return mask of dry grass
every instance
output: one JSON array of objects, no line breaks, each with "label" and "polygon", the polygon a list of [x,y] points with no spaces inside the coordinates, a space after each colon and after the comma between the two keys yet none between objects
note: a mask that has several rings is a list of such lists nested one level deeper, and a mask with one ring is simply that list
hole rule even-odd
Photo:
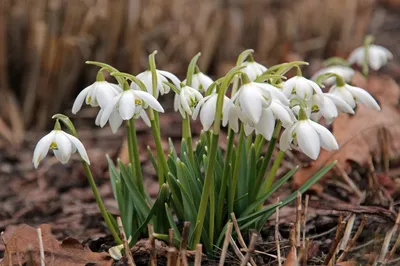
[{"label": "dry grass", "polygon": [[207,0],[201,1],[187,0],[3,0],[0,4],[0,83],[1,102],[0,122],[1,142],[19,146],[27,129],[43,129],[48,125],[49,117],[72,99],[82,87],[93,81],[96,69],[84,65],[85,60],[96,60],[111,64],[124,71],[138,73],[147,67],[147,55],[154,50],[158,49],[157,62],[159,67],[175,72],[182,77],[190,58],[198,52],[202,52],[199,65],[203,71],[216,75],[224,73],[243,49],[250,48],[256,49],[256,59],[268,65],[288,60],[322,58],[334,55],[343,55],[360,43],[368,26],[375,0],[333,1],[307,0],[298,1],[286,0],[241,0],[221,1]]}]

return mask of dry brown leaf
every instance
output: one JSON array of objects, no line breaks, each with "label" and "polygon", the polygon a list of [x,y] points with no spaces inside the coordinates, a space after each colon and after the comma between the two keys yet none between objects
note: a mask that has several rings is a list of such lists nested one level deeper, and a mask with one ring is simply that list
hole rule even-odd
[{"label": "dry brown leaf", "polygon": [[340,262],[336,263],[336,266],[355,266],[360,265],[355,261],[343,261],[345,262]]},{"label": "dry brown leaf", "polygon": [[[393,79],[387,76],[371,76],[368,81],[367,89],[380,103],[382,109],[379,113],[363,105],[358,105],[355,115],[340,114],[332,126],[332,132],[336,138],[340,148],[338,151],[332,152],[322,150],[318,159],[309,167],[302,169],[295,174],[293,186],[297,187],[304,183],[314,173],[324,165],[336,159],[348,173],[351,169],[350,162],[355,162],[360,165],[365,165],[368,161],[370,154],[379,155],[381,151],[381,145],[379,136],[381,128],[385,128],[389,136],[388,141],[389,156],[398,156],[400,149],[400,139],[396,136],[400,136],[400,113],[397,105],[400,94],[400,89]],[[361,87],[365,81],[358,77],[357,80],[353,80],[354,84]]]},{"label": "dry brown leaf", "polygon": [[[45,256],[45,261],[46,265],[56,265],[61,266],[76,265],[80,265],[84,266],[88,263],[95,263],[96,265],[107,266],[112,265],[113,261],[106,252],[96,253],[91,251],[88,247],[83,245],[77,240],[72,238],[68,238],[60,242],[52,236],[50,225],[44,224],[41,225],[43,244]],[[37,266],[40,265],[39,248],[39,243],[36,229],[26,224],[22,224],[17,227],[10,238],[6,239],[7,245],[7,251],[3,260],[0,264],[1,266],[9,265],[10,253],[12,258],[12,265],[18,265],[19,262],[23,263],[25,262],[26,252],[29,246],[32,248],[33,258]]]}]

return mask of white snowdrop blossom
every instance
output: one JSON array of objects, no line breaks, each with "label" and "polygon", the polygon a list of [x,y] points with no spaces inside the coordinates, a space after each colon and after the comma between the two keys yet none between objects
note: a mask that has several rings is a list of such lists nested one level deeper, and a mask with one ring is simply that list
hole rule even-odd
[{"label": "white snowdrop blossom", "polygon": [[[368,56],[368,65],[374,70],[378,70],[388,62],[388,60],[393,59],[393,55],[389,50],[384,47],[379,45],[374,45],[372,44],[368,46],[368,52],[367,50]],[[366,53],[364,45],[355,49],[349,56],[348,60],[350,64],[356,64],[359,66],[363,66],[364,63],[366,59],[365,58]]]},{"label": "white snowdrop blossom", "polygon": [[87,105],[94,107],[100,106],[100,108],[105,108],[106,106],[112,98],[122,92],[122,88],[116,84],[110,83],[106,81],[97,81],[87,87],[79,93],[73,105],[72,109],[72,113],[75,114],[80,110],[84,101],[85,101]]},{"label": "white snowdrop blossom", "polygon": [[[216,108],[217,104],[218,95],[217,93],[213,93],[210,95],[205,97],[199,101],[193,112],[193,118],[195,121],[200,113],[200,120],[202,124],[205,131],[208,131],[215,119]],[[225,114],[224,110],[226,109],[226,105],[230,102],[230,99],[226,96],[224,96],[223,107],[223,116],[227,116],[228,112]]]},{"label": "white snowdrop blossom", "polygon": [[[180,84],[180,80],[173,74],[167,71],[160,70],[156,70],[157,78],[157,86],[156,95],[153,95],[152,83],[152,73],[149,69],[137,75],[136,77],[143,82],[148,92],[154,96],[157,100],[159,94],[163,95],[168,93],[170,91],[170,87],[167,84],[163,83],[168,81],[168,79],[172,81],[172,85],[173,83],[178,88]],[[140,90],[139,86],[136,83],[132,82],[131,87],[131,89],[136,90]]]},{"label": "white snowdrop blossom", "polygon": [[115,133],[124,120],[128,120],[133,117],[135,118],[142,117],[148,126],[150,123],[146,113],[146,112],[143,110],[149,106],[158,112],[164,112],[164,110],[160,104],[150,93],[138,90],[127,89],[129,90],[124,91],[112,99],[106,108],[100,110],[98,115],[96,119],[96,124],[99,124],[102,128],[109,121],[113,133]]},{"label": "white snowdrop blossom", "polygon": [[292,125],[285,129],[282,134],[280,140],[280,149],[283,151],[290,149],[292,142],[295,142],[303,153],[315,161],[318,157],[320,152],[321,147],[327,150],[337,150],[339,147],[335,138],[330,131],[321,125],[309,119],[304,119],[296,122]]},{"label": "white snowdrop blossom", "polygon": [[313,81],[305,78],[301,76],[295,76],[285,81],[283,87],[283,94],[290,99],[296,98],[298,99],[307,101],[310,100],[313,94],[318,94],[322,93],[322,91],[320,87]]},{"label": "white snowdrop blossom", "polygon": [[[213,83],[213,80],[202,72],[198,72],[198,73],[193,74],[192,79],[192,83],[190,87],[191,87],[198,90],[199,91],[205,93],[210,85]],[[185,84],[186,84],[186,79],[182,82]]]},{"label": "white snowdrop blossom", "polygon": [[195,107],[203,98],[203,97],[199,91],[191,87],[185,85],[185,86],[180,89],[180,93],[175,95],[174,102],[174,110],[180,112],[183,118],[186,118],[186,115],[192,115]]},{"label": "white snowdrop blossom", "polygon": [[320,94],[314,94],[311,99],[311,103],[309,105],[311,108],[311,119],[317,122],[322,117],[324,117],[326,122],[329,124],[333,122],[333,121],[338,115],[338,111],[346,113],[354,114],[354,110],[342,99],[334,94],[326,93]]},{"label": "white snowdrop blossom", "polygon": [[[333,65],[335,66],[330,66],[322,69],[318,71],[313,75],[311,79],[315,81],[318,76],[325,74],[330,73],[338,75],[342,77],[345,82],[350,82],[355,74],[355,70],[349,67],[338,65]],[[336,77],[333,76],[328,78],[323,81],[323,84],[327,86],[331,86],[335,84],[336,82]]]},{"label": "white snowdrop blossom", "polygon": [[40,139],[35,148],[32,161],[36,169],[40,162],[47,154],[50,149],[52,150],[54,154],[60,162],[64,164],[67,163],[71,155],[77,151],[81,157],[86,163],[90,164],[90,162],[86,151],[82,143],[75,137],[61,130],[52,130],[51,132]]},{"label": "white snowdrop blossom", "polygon": [[381,109],[377,102],[376,101],[368,92],[361,88],[353,86],[350,85],[345,83],[343,86],[335,85],[328,92],[339,97],[343,99],[351,108],[355,108],[357,103],[362,103],[375,110],[380,111]]},{"label": "white snowdrop blossom", "polygon": [[267,72],[267,68],[261,64],[254,61],[246,61],[241,64],[241,66],[246,66],[241,71],[247,75],[250,80],[250,81],[254,81],[257,77],[261,76],[266,70]]}]

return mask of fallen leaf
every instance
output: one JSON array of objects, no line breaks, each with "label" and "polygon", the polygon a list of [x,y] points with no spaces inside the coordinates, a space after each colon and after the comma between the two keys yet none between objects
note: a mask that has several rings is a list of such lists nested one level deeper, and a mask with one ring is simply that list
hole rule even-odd
[{"label": "fallen leaf", "polygon": [[[300,169],[295,175],[293,186],[298,187],[311,177],[314,173],[324,165],[335,160],[349,173],[351,170],[351,162],[355,162],[360,165],[366,165],[369,159],[370,154],[379,155],[381,151],[381,145],[379,135],[382,128],[386,129],[388,136],[388,148],[389,156],[398,156],[400,151],[400,139],[396,136],[400,136],[400,113],[397,105],[400,94],[400,89],[394,80],[387,76],[371,76],[368,81],[368,85],[366,89],[379,101],[382,109],[380,112],[373,110],[361,104],[357,106],[356,114],[351,116],[347,114],[340,114],[334,122],[332,126],[332,132],[341,148],[337,151],[330,151],[322,150],[318,159],[309,167]],[[352,82],[357,86],[361,86],[364,80],[359,77]]]},{"label": "fallen leaf", "polygon": [[343,261],[345,262],[340,262],[336,263],[336,266],[355,266],[360,265],[355,261]]},{"label": "fallen leaf", "polygon": [[[113,261],[106,252],[96,253],[91,251],[88,247],[83,245],[77,240],[72,238],[68,238],[60,242],[52,236],[50,225],[44,224],[40,226],[42,233],[43,247],[45,255],[45,261],[46,265],[59,265],[57,266],[80,265],[84,266],[89,263],[95,263],[96,265],[107,266],[112,265]],[[3,261],[1,261],[0,265],[3,266],[9,265],[10,255],[11,254],[12,265],[18,265],[18,262],[25,263],[25,256],[28,246],[32,248],[33,259],[36,265],[40,265],[39,246],[37,231],[36,229],[26,224],[24,224],[17,226],[11,237],[6,239],[7,249]]]}]

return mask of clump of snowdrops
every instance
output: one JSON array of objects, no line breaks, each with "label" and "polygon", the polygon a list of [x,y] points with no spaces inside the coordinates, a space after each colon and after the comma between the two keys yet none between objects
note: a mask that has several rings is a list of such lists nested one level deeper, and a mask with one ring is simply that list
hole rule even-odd
[{"label": "clump of snowdrops", "polygon": [[[330,131],[318,122],[322,120],[330,124],[342,111],[353,115],[356,104],[364,104],[376,110],[381,109],[372,96],[363,89],[348,84],[354,72],[343,59],[340,64],[327,67],[311,80],[302,76],[301,67],[309,64],[301,61],[284,63],[268,68],[254,61],[251,50],[246,50],[238,57],[236,66],[223,77],[213,80],[201,72],[197,65],[198,53],[190,62],[185,80],[181,81],[173,74],[156,68],[155,52],[150,55],[148,70],[136,75],[121,72],[109,65],[98,62],[85,62],[100,68],[95,82],[80,92],[73,105],[72,113],[77,113],[84,103],[100,109],[94,124],[104,127],[108,122],[114,134],[123,123],[126,127],[130,162],[127,166],[119,160],[115,163],[108,157],[112,189],[118,204],[125,233],[131,240],[130,244],[134,245],[140,237],[147,234],[147,224],[153,224],[156,238],[168,240],[168,229],[174,228],[174,244],[179,247],[181,239],[179,232],[184,221],[191,222],[188,245],[192,249],[200,242],[208,253],[221,246],[226,225],[233,212],[236,216],[240,229],[244,231],[250,229],[260,230],[278,206],[282,207],[296,198],[297,191],[277,203],[264,206],[269,197],[297,171],[296,167],[277,180],[276,173],[287,150],[295,148],[314,160],[318,158],[320,149],[337,150],[339,146]],[[91,173],[89,158],[73,124],[67,116],[56,113],[54,130],[39,141],[34,152],[33,163],[36,168],[50,148],[62,163],[66,163],[74,151],[78,152],[102,215],[117,244],[121,243],[115,218],[105,209]],[[151,129],[156,149],[155,153],[148,149],[151,160],[158,177],[159,191],[155,201],[150,197],[144,186],[135,126],[136,119],[142,119]],[[179,151],[169,139],[169,150],[165,151],[161,144],[159,115],[165,111],[157,99],[170,92],[175,94],[174,109],[182,115],[182,138]],[[368,73],[368,67],[379,69],[392,56],[385,48],[372,45],[368,40],[365,45],[355,50],[350,56],[349,61],[363,66],[364,73]],[[299,190],[302,194],[334,166],[330,163],[312,176]],[[203,127],[199,140],[193,144],[191,132],[191,118],[201,120]],[[297,75],[288,79],[284,75],[292,68],[297,69]],[[117,82],[112,84],[104,79],[104,72],[108,72]],[[220,133],[223,127],[227,132],[227,140],[221,140]],[[274,160],[270,160],[278,143],[279,151]],[[323,92],[324,84],[330,87],[329,92]],[[221,149],[221,141],[227,143],[225,150]],[[61,130],[62,124],[69,133]]]}]

